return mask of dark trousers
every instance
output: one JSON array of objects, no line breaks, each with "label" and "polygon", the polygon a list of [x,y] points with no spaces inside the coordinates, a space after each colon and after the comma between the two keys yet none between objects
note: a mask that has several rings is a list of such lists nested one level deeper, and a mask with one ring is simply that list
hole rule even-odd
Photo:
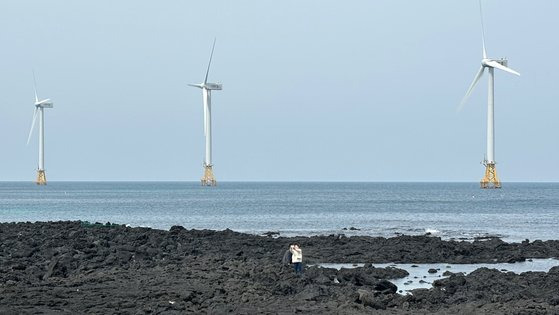
[{"label": "dark trousers", "polygon": [[297,274],[302,272],[302,263],[300,262],[296,262],[292,265],[294,265],[294,269]]}]

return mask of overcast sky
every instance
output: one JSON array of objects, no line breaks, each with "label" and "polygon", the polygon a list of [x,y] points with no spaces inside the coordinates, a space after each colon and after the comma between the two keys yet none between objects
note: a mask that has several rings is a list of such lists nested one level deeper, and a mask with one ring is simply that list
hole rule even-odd
[{"label": "overcast sky", "polygon": [[[3,0],[0,6],[0,137],[0,180],[34,180],[37,166],[37,133],[27,147],[26,142],[34,108],[32,68],[37,76],[39,97],[53,99],[55,108],[46,110],[46,173],[49,180],[200,180],[204,150],[201,91],[186,84],[202,82],[213,38],[218,38],[209,80],[223,83],[223,90],[213,93],[214,170],[218,181],[232,180],[401,181],[480,181],[484,170],[481,164],[486,146],[487,75],[483,79],[462,112],[455,111],[481,63],[481,32],[478,1],[435,0],[317,1],[106,1]],[[487,49],[490,57],[508,57],[510,67],[522,73],[521,78],[496,70],[496,151],[497,169],[502,181],[559,181],[559,87],[558,0],[484,0]]]}]

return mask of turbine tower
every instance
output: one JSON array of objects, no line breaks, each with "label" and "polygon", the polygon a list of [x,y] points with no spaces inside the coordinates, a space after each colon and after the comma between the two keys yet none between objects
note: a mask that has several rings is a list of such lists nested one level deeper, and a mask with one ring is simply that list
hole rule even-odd
[{"label": "turbine tower", "polygon": [[45,185],[47,184],[44,165],[44,108],[53,108],[53,104],[49,99],[39,100],[37,93],[35,76],[33,72],[34,85],[35,99],[35,106],[32,123],[27,142],[29,144],[34,128],[37,117],[39,114],[39,158],[36,183],[38,185]]},{"label": "turbine tower", "polygon": [[208,83],[208,77],[216,41],[214,38],[214,40],[206,73],[203,83],[197,84],[187,84],[190,86],[202,89],[204,112],[204,124],[205,146],[204,170],[204,174],[200,181],[203,186],[215,186],[217,183],[212,170],[213,165],[212,162],[212,149],[211,126],[211,90],[222,90],[222,85],[217,83]]},{"label": "turbine tower", "polygon": [[487,120],[487,146],[486,157],[482,163],[485,167],[485,173],[480,182],[481,188],[501,188],[501,183],[497,175],[495,157],[495,148],[494,105],[494,69],[499,69],[515,75],[520,76],[520,74],[512,69],[508,68],[508,61],[502,58],[498,60],[490,58],[488,58],[486,50],[485,41],[483,18],[481,3],[480,0],[480,11],[482,31],[482,57],[481,66],[460,105],[459,110],[463,107],[478,82],[487,68],[489,76],[488,81],[488,97]]}]

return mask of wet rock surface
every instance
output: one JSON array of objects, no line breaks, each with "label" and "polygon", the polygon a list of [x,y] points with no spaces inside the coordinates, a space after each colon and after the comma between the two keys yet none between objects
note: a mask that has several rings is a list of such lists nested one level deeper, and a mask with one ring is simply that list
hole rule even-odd
[{"label": "wet rock surface", "polygon": [[[432,289],[416,289],[412,295],[397,295],[399,289],[388,280],[407,276],[407,272],[402,269],[365,267],[339,270],[308,265],[320,263],[388,262],[417,263],[447,262],[452,263],[504,262],[522,261],[528,258],[547,258],[559,256],[559,241],[507,243],[497,239],[469,242],[444,241],[438,238],[425,236],[400,236],[389,239],[363,236],[347,237],[340,235],[288,238],[250,235],[229,231],[190,230],[177,226],[166,231],[107,224],[86,224],[82,222],[50,222],[46,223],[0,223],[0,313],[67,313],[130,314],[237,313],[243,314],[266,313],[314,313],[357,314],[364,313],[408,314],[427,313],[450,314],[559,314],[559,267],[554,267],[548,272],[506,273],[493,269],[481,268],[468,275],[448,273],[451,277],[435,281]],[[297,276],[290,267],[281,265],[281,259],[288,245],[293,242],[300,243],[304,252],[305,272]]]}]

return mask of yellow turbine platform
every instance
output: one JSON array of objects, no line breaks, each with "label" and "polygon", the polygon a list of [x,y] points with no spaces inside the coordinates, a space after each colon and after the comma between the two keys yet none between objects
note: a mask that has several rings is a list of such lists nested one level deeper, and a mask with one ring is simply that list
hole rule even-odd
[{"label": "yellow turbine platform", "polygon": [[480,184],[481,188],[485,189],[490,188],[501,188],[501,183],[498,178],[496,169],[494,163],[486,163],[485,165],[486,167],[485,174],[483,178],[480,182]]},{"label": "yellow turbine platform", "polygon": [[213,173],[212,166],[213,165],[205,165],[204,168],[204,174],[202,178],[201,179],[201,185],[204,186],[216,186],[217,184],[216,180]]},{"label": "yellow turbine platform", "polygon": [[45,172],[44,170],[38,170],[37,173],[37,177],[36,184],[39,185],[45,185],[47,184]]}]

